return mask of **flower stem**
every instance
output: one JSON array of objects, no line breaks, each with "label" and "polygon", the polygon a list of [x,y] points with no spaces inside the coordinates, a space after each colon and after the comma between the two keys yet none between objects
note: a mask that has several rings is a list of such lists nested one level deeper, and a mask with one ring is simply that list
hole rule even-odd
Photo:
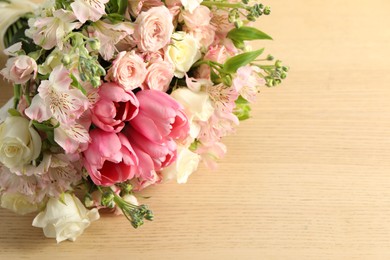
[{"label": "flower stem", "polygon": [[245,6],[240,3],[227,3],[223,2],[209,1],[204,1],[200,4],[209,7],[217,7],[224,8],[222,7],[231,8],[245,8]]}]

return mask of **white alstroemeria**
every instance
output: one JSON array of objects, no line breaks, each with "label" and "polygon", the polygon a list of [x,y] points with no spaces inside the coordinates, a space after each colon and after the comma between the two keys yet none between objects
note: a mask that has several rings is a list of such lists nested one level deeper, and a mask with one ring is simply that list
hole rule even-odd
[{"label": "white alstroemeria", "polygon": [[5,48],[4,43],[4,37],[7,30],[10,26],[14,23],[22,16],[27,13],[32,12],[36,7],[37,9],[37,4],[31,1],[27,0],[11,0],[9,1],[0,2],[0,8],[1,12],[0,21],[0,50],[3,50]]},{"label": "white alstroemeria", "polygon": [[62,203],[59,199],[54,198],[50,198],[46,206],[45,210],[38,214],[33,221],[32,226],[43,228],[43,231],[46,237],[52,238],[56,238],[57,243],[61,242],[65,240],[75,241],[77,237],[81,235],[90,224],[92,222],[100,218],[97,208],[90,210],[86,209],[79,199],[73,195],[69,194],[64,194]]},{"label": "white alstroemeria", "polygon": [[53,117],[61,123],[68,124],[73,122],[81,116],[84,111],[88,109],[89,105],[88,99],[79,89],[71,88],[70,83],[71,85],[72,80],[69,76],[69,72],[62,66],[57,66],[50,75],[49,80],[43,80],[38,88],[38,95],[34,96],[31,105],[25,110],[25,114],[30,118],[39,122],[45,121]]},{"label": "white alstroemeria", "polygon": [[71,7],[75,15],[80,22],[84,23],[88,20],[93,21],[98,21],[105,13],[106,15],[105,8],[105,4],[110,0],[75,0],[71,5]]},{"label": "white alstroemeria", "polygon": [[166,168],[161,171],[165,179],[167,180],[175,178],[177,182],[181,184],[186,183],[190,175],[197,170],[200,160],[200,155],[197,154],[191,151],[187,148],[182,146],[178,146],[177,153],[177,158],[175,162]]},{"label": "white alstroemeria", "polygon": [[30,27],[31,28],[25,31],[25,35],[33,39],[34,43],[40,46],[45,49],[49,50],[57,46],[61,50],[64,44],[63,39],[67,34],[75,29],[79,28],[83,24],[76,22],[76,18],[73,12],[64,10],[60,9],[54,11],[52,17],[43,17],[31,18],[28,22]]},{"label": "white alstroemeria", "polygon": [[195,92],[187,88],[178,88],[171,93],[171,97],[181,104],[185,109],[186,115],[188,116],[190,124],[190,135],[192,138],[196,138],[200,131],[200,127],[198,123],[200,121],[204,122],[208,121],[213,114],[214,110],[213,104],[207,93],[203,91]]},{"label": "white alstroemeria", "polygon": [[186,10],[187,10],[191,13],[204,1],[202,0],[180,0],[180,1],[185,9]]},{"label": "white alstroemeria", "polygon": [[115,46],[118,43],[123,39],[130,35],[134,32],[134,28],[132,24],[128,22],[124,22],[116,24],[109,24],[100,20],[91,24],[88,28],[89,37],[98,39],[100,43],[100,48],[99,52],[106,61],[111,60],[113,57],[116,49]]},{"label": "white alstroemeria", "polygon": [[194,63],[201,58],[201,53],[197,42],[195,38],[188,34],[184,32],[179,31],[172,35],[172,40],[173,44],[168,46],[165,54],[168,61],[174,65],[175,69],[174,75],[179,78],[184,78],[185,73],[189,71]]}]

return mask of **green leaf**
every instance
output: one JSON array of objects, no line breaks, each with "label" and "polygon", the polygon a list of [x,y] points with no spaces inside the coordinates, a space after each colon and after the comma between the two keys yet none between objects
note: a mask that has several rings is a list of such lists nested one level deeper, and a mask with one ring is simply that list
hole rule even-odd
[{"label": "green leaf", "polygon": [[8,110],[9,115],[14,116],[19,116],[20,117],[21,116],[20,112],[13,108],[12,108]]},{"label": "green leaf", "polygon": [[128,1],[126,0],[117,0],[118,2],[118,13],[122,15],[124,15],[126,11],[128,3]]},{"label": "green leaf", "polygon": [[233,40],[238,42],[254,40],[272,40],[272,37],[261,31],[253,27],[241,26],[243,27],[233,29],[228,33],[227,37]]},{"label": "green leaf", "polygon": [[239,68],[244,66],[255,60],[255,59],[263,53],[264,49],[265,48],[254,51],[243,53],[238,55],[231,58],[226,61],[223,67],[223,70],[227,73],[235,73]]}]

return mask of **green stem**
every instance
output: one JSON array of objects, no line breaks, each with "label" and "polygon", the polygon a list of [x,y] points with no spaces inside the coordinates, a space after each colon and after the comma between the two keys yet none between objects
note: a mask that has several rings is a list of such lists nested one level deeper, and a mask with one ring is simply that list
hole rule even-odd
[{"label": "green stem", "polygon": [[208,1],[204,1],[200,4],[209,7],[217,7],[224,8],[222,7],[231,8],[245,8],[245,6],[240,3],[230,3],[220,2]]},{"label": "green stem", "polygon": [[17,107],[19,103],[21,95],[21,86],[20,84],[16,84],[15,86],[14,84],[14,109],[17,109]]}]

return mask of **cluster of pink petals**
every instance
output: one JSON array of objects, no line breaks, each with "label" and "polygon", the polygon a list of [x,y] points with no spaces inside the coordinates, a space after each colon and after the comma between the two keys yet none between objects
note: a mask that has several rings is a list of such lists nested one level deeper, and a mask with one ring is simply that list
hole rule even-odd
[{"label": "cluster of pink petals", "polygon": [[[108,83],[99,90],[102,101],[98,101],[97,106],[102,102],[106,103],[107,108],[103,109],[98,108],[93,110],[93,120],[98,128],[90,131],[91,143],[84,153],[84,164],[93,182],[98,185],[108,186],[136,178],[142,181],[156,181],[156,172],[169,165],[175,160],[177,147],[175,140],[187,138],[189,131],[189,124],[181,106],[166,93],[155,90],[146,90],[140,91],[134,96],[125,97],[127,92],[112,83]],[[105,120],[113,125],[107,126],[100,121]],[[123,97],[120,102],[116,101],[122,93]],[[112,95],[107,95],[106,91],[112,91]]]}]

